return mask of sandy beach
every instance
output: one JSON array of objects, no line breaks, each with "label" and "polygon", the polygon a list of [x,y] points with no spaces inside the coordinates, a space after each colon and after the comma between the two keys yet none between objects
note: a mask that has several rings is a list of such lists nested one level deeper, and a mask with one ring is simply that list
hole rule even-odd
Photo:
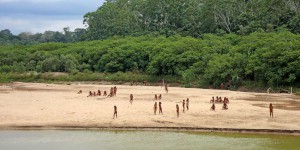
[{"label": "sandy beach", "polygon": [[[167,94],[162,86],[139,86],[89,84],[77,83],[73,83],[69,85],[63,84],[27,83],[16,82],[14,83],[0,85],[0,128],[4,129],[10,127],[35,126],[48,127],[67,126],[82,127],[86,126],[95,127],[180,127],[203,128],[261,129],[296,130],[300,130],[300,97],[295,95],[271,93],[271,94],[208,89],[169,87],[169,91]],[[222,110],[222,104],[216,104],[216,111],[210,111],[211,104],[210,100],[212,96],[228,97],[230,101],[228,110]],[[89,91],[95,91],[99,90],[103,93],[104,90],[109,91],[112,86],[118,87],[117,96],[113,97],[101,96],[91,97],[87,97]],[[153,110],[154,101],[162,101],[163,115],[154,115]],[[187,98],[190,100],[190,109],[184,113],[182,111],[182,100]],[[269,103],[273,103],[274,107],[274,118],[269,118]],[[113,120],[113,107],[115,104],[118,109],[118,118]],[[176,104],[180,105],[180,118],[176,117]],[[154,94],[162,94],[162,100],[154,100]],[[134,96],[132,105],[130,104],[129,99],[130,93]],[[80,90],[84,91],[81,95],[76,93]]]}]

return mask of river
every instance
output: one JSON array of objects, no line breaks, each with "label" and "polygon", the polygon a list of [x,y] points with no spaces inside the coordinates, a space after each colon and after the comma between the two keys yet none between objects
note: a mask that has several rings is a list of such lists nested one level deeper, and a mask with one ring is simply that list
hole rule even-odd
[{"label": "river", "polygon": [[225,150],[231,149],[248,150],[289,150],[295,150],[300,148],[300,136],[276,135],[248,134],[226,133],[213,133],[191,132],[180,132],[158,131],[109,131],[87,130],[0,130],[0,149],[3,150],[79,150],[126,149],[132,150],[133,149],[153,149],[157,150],[164,149],[199,149],[206,150],[204,149]]}]

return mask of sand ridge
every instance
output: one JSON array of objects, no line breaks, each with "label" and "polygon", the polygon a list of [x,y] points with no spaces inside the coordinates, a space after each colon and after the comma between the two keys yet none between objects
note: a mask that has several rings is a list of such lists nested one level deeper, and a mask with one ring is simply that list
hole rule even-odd
[{"label": "sand ridge", "polygon": [[[169,91],[167,94],[162,86],[139,86],[115,85],[105,85],[74,83],[70,85],[37,83],[25,83],[17,82],[12,84],[2,85],[0,88],[0,128],[19,126],[57,126],[122,127],[157,127],[214,128],[232,128],[257,129],[300,130],[300,111],[299,107],[300,97],[287,94],[271,94],[231,91],[225,90],[204,89],[192,88],[169,87]],[[229,98],[228,110],[222,110],[222,104],[216,104],[216,111],[210,111],[211,104],[209,101],[212,96],[225,96]],[[108,91],[114,86],[118,88],[116,97],[106,97],[102,96],[92,97],[87,97],[89,91],[96,91],[99,89],[103,93],[104,90]],[[160,100],[154,100],[154,94],[162,94],[162,105],[164,115],[153,115],[153,109],[154,102]],[[190,101],[190,109],[182,114],[182,100],[188,98]],[[274,106],[274,118],[269,118],[269,111],[267,107],[271,101]],[[113,119],[113,105],[118,106],[118,119]],[[176,104],[180,105],[180,118],[176,117]],[[129,101],[130,93],[135,97],[132,106]],[[80,89],[84,92],[81,94],[76,94]]]}]

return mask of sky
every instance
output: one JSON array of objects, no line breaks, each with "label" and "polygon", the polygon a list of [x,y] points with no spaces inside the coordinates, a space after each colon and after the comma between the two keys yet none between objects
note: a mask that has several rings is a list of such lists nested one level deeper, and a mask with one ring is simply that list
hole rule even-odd
[{"label": "sky", "polygon": [[0,30],[9,29],[12,33],[16,35],[22,32],[41,33],[45,31],[63,31],[63,27],[69,27],[72,31],[77,28],[84,28],[83,21],[83,17],[86,13],[95,11],[102,5],[105,0],[0,0]]}]

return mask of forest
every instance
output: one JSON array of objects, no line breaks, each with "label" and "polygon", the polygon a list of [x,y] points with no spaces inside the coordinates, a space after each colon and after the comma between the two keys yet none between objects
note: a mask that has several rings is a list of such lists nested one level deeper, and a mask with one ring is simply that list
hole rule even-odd
[{"label": "forest", "polygon": [[86,41],[73,43],[43,43],[29,46],[19,45],[5,45],[1,46],[0,57],[0,69],[1,73],[34,71],[39,72],[67,72],[72,74],[76,74],[80,72],[105,72],[109,73],[124,72],[132,72],[160,76],[173,76],[180,77],[184,83],[194,83],[200,86],[212,85],[217,88],[221,83],[231,82],[233,86],[237,85],[243,81],[253,81],[266,86],[287,86],[294,85],[300,81],[300,36],[287,31],[282,31],[278,32],[256,32],[246,36],[241,36],[234,34],[227,34],[220,36],[212,34],[206,34],[200,39],[175,35],[167,38],[164,36],[154,36],[150,35],[134,37],[130,36],[123,37],[115,36],[105,40]]},{"label": "forest", "polygon": [[291,33],[300,34],[300,0],[129,0],[107,0],[99,9],[94,12],[87,13],[84,17],[84,22],[89,26],[86,35],[88,40],[103,39],[115,35],[127,36],[144,35],[149,33],[163,35],[167,37],[177,34],[184,36],[191,36],[197,38],[201,38],[204,34],[208,33],[220,35],[228,33],[234,33],[240,35],[248,35],[251,33],[259,31],[276,31],[286,27]]},{"label": "forest", "polygon": [[[22,78],[14,75],[25,75],[25,78],[40,78],[40,73],[53,72],[62,72],[67,73],[71,76],[80,76],[79,80],[98,80],[97,76],[89,76],[96,73],[113,74],[123,75],[127,74],[131,76],[142,75],[138,80],[150,79],[155,80],[166,78],[183,84],[188,87],[212,87],[217,88],[222,83],[229,83],[231,89],[250,84],[256,86],[287,87],[291,86],[300,87],[300,12],[300,2],[296,0],[272,0],[268,1],[254,0],[129,0],[108,0],[95,11],[87,13],[84,17],[83,22],[88,25],[88,29],[78,29],[73,32],[65,27],[63,33],[48,31],[42,34],[28,34],[31,36],[12,35],[7,29],[0,32],[0,82],[6,82]],[[127,76],[126,81],[134,79]],[[92,79],[85,78],[81,76],[88,76]]]}]

